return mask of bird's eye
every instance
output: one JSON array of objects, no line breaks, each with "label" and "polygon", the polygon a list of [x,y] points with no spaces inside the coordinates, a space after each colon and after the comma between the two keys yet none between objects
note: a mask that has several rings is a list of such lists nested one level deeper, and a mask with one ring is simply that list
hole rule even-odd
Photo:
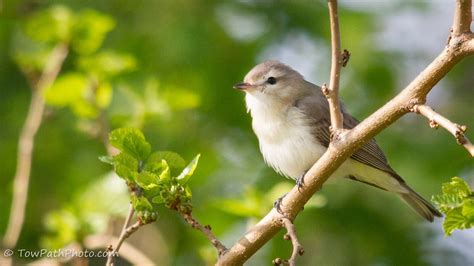
[{"label": "bird's eye", "polygon": [[267,83],[271,84],[272,85],[276,83],[277,82],[276,78],[272,77],[270,77],[267,79]]}]

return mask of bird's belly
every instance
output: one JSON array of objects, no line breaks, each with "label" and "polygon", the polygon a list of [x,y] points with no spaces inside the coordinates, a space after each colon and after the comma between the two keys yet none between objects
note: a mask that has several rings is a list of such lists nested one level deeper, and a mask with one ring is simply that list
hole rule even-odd
[{"label": "bird's belly", "polygon": [[303,125],[281,125],[270,129],[265,130],[265,134],[260,134],[256,132],[259,138],[260,148],[266,162],[278,172],[290,178],[297,179],[307,171],[322,155],[327,148],[316,142],[315,138],[311,134],[310,128]]}]

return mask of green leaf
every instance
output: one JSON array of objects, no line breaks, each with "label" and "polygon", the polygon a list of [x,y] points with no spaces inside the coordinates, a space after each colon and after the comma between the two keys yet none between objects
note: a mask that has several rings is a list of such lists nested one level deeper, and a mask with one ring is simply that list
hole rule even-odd
[{"label": "green leaf", "polygon": [[179,184],[186,184],[190,178],[193,174],[197,166],[200,156],[200,154],[198,154],[186,167],[176,179],[177,180]]},{"label": "green leaf", "polygon": [[445,232],[447,236],[451,235],[454,230],[459,229],[463,229],[463,227],[465,220],[461,210],[462,208],[458,207],[453,209],[446,213],[446,217],[443,226]]},{"label": "green leaf", "polygon": [[462,179],[458,177],[453,177],[449,183],[444,183],[442,187],[443,194],[452,195],[456,195],[460,198],[464,198],[469,196],[472,193],[470,188],[466,182]]},{"label": "green leaf", "polygon": [[71,34],[73,25],[75,21],[75,18],[70,9],[64,6],[56,5],[45,10],[39,11],[29,18],[25,26],[25,30],[28,36],[35,40],[46,43],[70,42]]},{"label": "green leaf", "polygon": [[[61,107],[68,106],[71,108],[75,115],[82,118],[94,118],[98,115],[98,111],[97,107],[102,107],[110,101],[111,88],[109,88],[108,95],[104,95],[108,91],[104,91],[105,87],[101,86],[94,90],[89,79],[81,73],[73,72],[60,76],[52,86],[45,91],[45,101],[50,105]],[[102,106],[93,98],[91,99],[90,95],[94,95],[94,92],[98,98],[100,92],[102,99]]]},{"label": "green leaf", "polygon": [[152,205],[151,204],[146,197],[142,196],[137,196],[133,194],[131,196],[131,201],[133,206],[136,211],[152,211],[153,209]]},{"label": "green leaf", "polygon": [[112,88],[109,82],[101,82],[97,88],[96,87],[95,96],[96,106],[102,109],[103,109],[107,108],[110,104],[112,97]]},{"label": "green leaf", "polygon": [[24,73],[38,73],[42,71],[45,67],[53,51],[53,48],[46,44],[35,41],[30,38],[21,32],[19,32],[15,37],[12,44],[13,54],[14,61],[16,62]]},{"label": "green leaf", "polygon": [[472,199],[466,199],[462,207],[462,215],[466,217],[467,219],[474,220],[474,198],[470,198]]},{"label": "green leaf", "polygon": [[129,181],[134,182],[134,176],[135,174],[138,170],[138,161],[132,156],[126,153],[121,153],[113,157],[114,159],[115,171],[117,175]]},{"label": "green leaf", "polygon": [[160,204],[164,203],[164,199],[159,195],[156,196],[152,198],[152,202],[156,204]]},{"label": "green leaf", "polygon": [[443,194],[434,196],[432,198],[435,203],[439,205],[440,209],[445,215],[445,220],[443,225],[446,235],[450,236],[455,229],[466,229],[474,226],[474,194],[466,182],[462,179],[458,177],[453,177],[450,181],[442,185],[442,190]]},{"label": "green leaf", "polygon": [[107,156],[99,156],[98,159],[103,162],[111,165],[114,165],[114,158],[111,156],[105,155]]},{"label": "green leaf", "polygon": [[170,151],[159,151],[151,154],[147,161],[145,168],[145,169],[148,167],[152,168],[156,167],[157,163],[162,164],[162,160],[166,161],[170,168],[178,169],[182,169],[186,164],[185,160],[178,154],[174,152]]},{"label": "green leaf", "polygon": [[109,140],[112,145],[122,151],[128,153],[134,157],[139,160],[146,160],[151,152],[151,148],[150,144],[146,141],[144,136],[142,132],[135,128],[120,128],[112,131],[109,136]]},{"label": "green leaf", "polygon": [[75,103],[73,102],[81,101],[89,83],[87,77],[79,73],[75,72],[71,72],[60,76],[54,83],[54,84],[45,91],[45,99],[47,104],[60,107],[69,105]]},{"label": "green leaf", "polygon": [[105,37],[115,26],[115,21],[111,17],[93,10],[85,10],[80,12],[76,20],[72,29],[72,39],[71,44],[74,50],[80,54],[89,54],[95,52],[102,44]]},{"label": "green leaf", "polygon": [[156,174],[147,171],[143,171],[135,174],[135,180],[139,186],[145,190],[151,190],[157,188],[158,188],[159,178]]},{"label": "green leaf", "polygon": [[164,160],[162,160],[162,171],[159,176],[160,181],[161,181],[165,182],[170,180],[170,169],[166,161]]},{"label": "green leaf", "polygon": [[78,64],[79,68],[83,70],[84,72],[89,73],[101,79],[113,77],[118,75],[124,72],[130,71],[135,69],[136,65],[136,61],[134,57],[127,54],[123,54],[112,51],[103,51],[90,56],[81,57]]}]

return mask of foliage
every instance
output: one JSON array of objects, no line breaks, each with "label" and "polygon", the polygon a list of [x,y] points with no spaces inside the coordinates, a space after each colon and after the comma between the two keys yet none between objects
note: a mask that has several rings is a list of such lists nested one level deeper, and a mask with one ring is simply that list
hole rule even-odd
[{"label": "foliage", "polygon": [[[110,225],[126,214],[129,196],[121,179],[113,177],[120,182],[95,190],[90,188],[108,179],[110,168],[96,160],[98,154],[105,154],[104,140],[111,129],[132,126],[142,129],[150,146],[175,151],[190,160],[198,151],[206,157],[187,184],[193,188],[193,214],[210,224],[218,237],[228,243],[233,242],[286,191],[278,187],[294,185],[264,165],[241,94],[232,89],[252,66],[265,59],[279,59],[301,71],[308,80],[320,84],[328,81],[330,50],[328,17],[326,2],[281,1],[276,4],[264,1],[148,1],[146,5],[138,5],[132,1],[105,0],[101,1],[4,1],[0,18],[0,157],[0,179],[5,183],[0,188],[0,229],[4,231],[11,202],[11,187],[15,169],[18,134],[30,100],[29,83],[42,72],[54,46],[66,39],[70,52],[56,83],[46,91],[47,105],[44,121],[35,142],[34,157],[25,224],[18,247],[32,249],[65,246],[70,239],[80,240],[84,234],[110,232]],[[433,241],[429,236],[443,234],[435,227],[433,234],[413,234],[428,230],[411,210],[391,194],[342,180],[336,185],[327,184],[315,197],[320,207],[325,199],[324,208],[306,208],[296,221],[298,234],[303,245],[310,242],[318,256],[301,256],[301,265],[435,265],[441,263],[456,265],[472,265],[472,254],[463,257],[459,248],[454,252],[447,242],[456,240],[458,236]],[[351,60],[342,73],[341,96],[349,110],[361,120],[392,97],[442,49],[453,17],[439,10],[452,10],[452,1],[421,3],[401,0],[365,5],[360,1],[340,1],[341,36],[343,47],[351,52]],[[377,136],[377,141],[383,149],[392,167],[415,189],[425,197],[435,192],[446,177],[457,175],[467,179],[473,169],[472,161],[445,131],[431,131],[425,119],[412,116],[398,122]],[[146,247],[141,250],[160,265],[214,265],[215,253],[202,236],[187,227],[176,215],[160,215],[160,222],[146,227],[147,232],[136,236]],[[473,60],[465,60],[452,71],[429,98],[449,119],[470,125],[474,116],[472,85]],[[289,251],[289,244],[277,236],[249,261],[249,265],[263,265]],[[173,168],[172,158],[165,157],[172,177],[177,177],[186,164],[182,161]],[[50,213],[57,213],[64,221],[53,222],[61,226],[45,227]],[[93,10],[107,19],[97,19],[87,13]],[[103,261],[89,260],[90,265],[104,265]],[[28,264],[32,259],[17,259],[20,264]],[[210,257],[198,251],[211,248]],[[117,201],[110,187],[120,195]],[[148,200],[154,208],[162,205]],[[334,256],[334,249],[345,256]],[[157,155],[151,150],[148,160]],[[46,22],[32,22],[36,17]],[[438,243],[437,249],[426,245]]]},{"label": "foliage", "polygon": [[101,111],[105,110],[110,104],[113,92],[111,83],[114,78],[123,73],[134,69],[137,61],[130,55],[116,52],[112,50],[102,51],[98,50],[102,45],[107,35],[115,26],[115,21],[109,16],[94,10],[86,9],[76,12],[65,6],[56,5],[47,9],[38,11],[27,20],[24,27],[26,36],[22,37],[20,46],[16,49],[15,56],[17,62],[27,75],[34,75],[34,72],[41,72],[46,66],[46,62],[54,46],[61,43],[67,44],[78,54],[75,58],[74,68],[59,76],[52,86],[45,91],[45,98],[48,105],[59,107],[69,107],[78,118],[85,119],[95,119]]},{"label": "foliage", "polygon": [[470,228],[474,226],[474,192],[464,180],[458,177],[453,177],[450,182],[447,182],[442,185],[442,194],[433,196],[432,200],[440,207],[440,210],[446,215],[443,225],[446,235],[451,235],[454,230],[461,229],[461,230]]},{"label": "foliage", "polygon": [[192,197],[191,190],[187,184],[191,176],[193,175],[198,163],[200,155],[198,154],[178,175],[174,175],[170,169],[180,169],[184,164],[184,160],[176,153],[168,151],[158,151],[151,154],[151,146],[146,140],[142,132],[135,128],[119,128],[111,132],[109,136],[109,142],[121,152],[117,155],[100,157],[100,160],[113,165],[117,175],[124,179],[127,183],[131,194],[131,200],[133,207],[138,214],[138,218],[145,224],[155,221],[157,218],[157,206],[163,204],[168,208],[186,214],[192,213],[192,205],[191,201]]}]

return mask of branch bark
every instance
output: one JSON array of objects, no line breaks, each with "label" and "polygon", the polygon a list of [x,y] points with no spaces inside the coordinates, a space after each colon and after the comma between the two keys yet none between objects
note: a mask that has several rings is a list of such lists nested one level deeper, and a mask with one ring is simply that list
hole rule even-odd
[{"label": "branch bark", "polygon": [[212,232],[210,226],[204,226],[197,221],[191,214],[192,213],[183,213],[178,211],[179,214],[182,215],[183,219],[193,228],[194,228],[203,233],[216,249],[219,257],[223,255],[227,250],[227,249],[215,236]]},{"label": "branch bark", "polygon": [[274,264],[277,265],[283,265],[296,266],[296,260],[297,256],[299,256],[303,255],[304,251],[304,250],[297,237],[295,227],[292,221],[285,217],[281,219],[282,226],[286,228],[287,232],[284,237],[285,240],[290,240],[292,243],[293,248],[291,257],[287,260],[282,260],[278,258],[274,260]]},{"label": "branch bark", "polygon": [[21,131],[19,141],[18,148],[16,174],[14,178],[12,202],[9,219],[5,235],[3,239],[3,245],[8,248],[12,248],[16,246],[23,226],[31,168],[34,139],[41,124],[44,110],[44,90],[49,87],[53,83],[60,71],[63,63],[68,53],[68,48],[66,44],[60,44],[54,48],[41,76],[32,89],[32,96],[26,120]]},{"label": "branch bark", "polygon": [[343,59],[343,55],[341,51],[341,45],[337,6],[337,0],[328,0],[328,4],[330,17],[331,33],[331,37],[332,57],[330,79],[329,88],[324,85],[322,88],[324,94],[328,100],[330,112],[331,122],[331,126],[334,133],[342,129],[343,129],[343,116],[340,108],[339,97],[338,98],[339,92],[340,74],[342,65],[346,63]]},{"label": "branch bark", "polygon": [[446,118],[436,112],[430,107],[426,105],[415,105],[413,108],[413,112],[418,113],[428,118],[430,122],[430,127],[435,128],[439,126],[443,127],[455,137],[457,143],[465,147],[472,157],[474,157],[474,146],[465,135],[467,128],[465,125],[460,125],[452,122]]},{"label": "branch bark", "polygon": [[457,35],[470,32],[470,26],[472,21],[471,4],[471,0],[457,0],[456,3],[455,11],[452,30],[454,35]]},{"label": "branch bark", "polygon": [[[408,86],[390,101],[367,118],[354,128],[341,133],[339,138],[333,139],[332,144],[323,155],[305,175],[305,186],[301,187],[296,186],[282,199],[281,208],[286,217],[293,220],[307,202],[337,168],[354,152],[367,141],[401,117],[416,105],[425,103],[427,94],[459,61],[467,56],[474,54],[474,34],[469,33],[452,34],[451,41],[432,63],[427,66]],[[281,228],[279,221],[283,216],[273,208],[267,215],[231,247],[225,255],[218,260],[217,265],[241,265],[246,261],[278,232]],[[471,11],[471,0],[458,0],[459,15]],[[459,24],[460,20],[455,19],[453,29],[462,28]]]}]

